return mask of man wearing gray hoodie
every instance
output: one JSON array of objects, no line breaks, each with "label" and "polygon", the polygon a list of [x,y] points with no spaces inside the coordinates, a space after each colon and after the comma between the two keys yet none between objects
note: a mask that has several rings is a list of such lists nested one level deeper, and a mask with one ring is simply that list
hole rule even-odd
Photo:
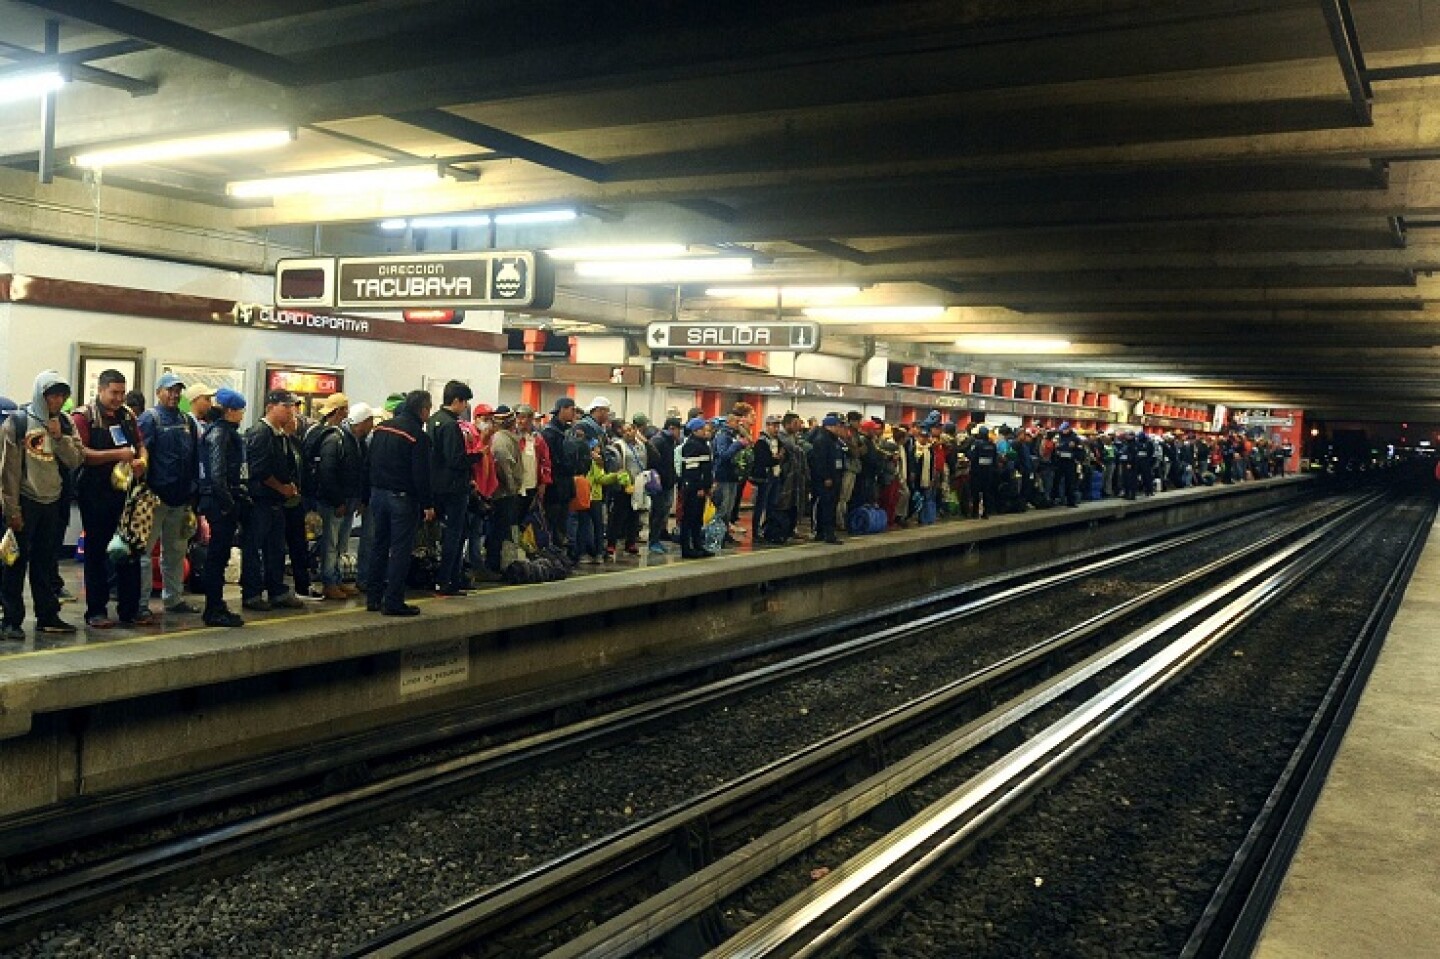
[{"label": "man wearing gray hoodie", "polygon": [[54,370],[43,371],[35,380],[32,402],[9,415],[0,429],[0,501],[6,524],[15,535],[21,549],[17,561],[0,575],[0,597],[3,601],[3,621],[0,625],[0,640],[23,640],[21,625],[26,615],[22,586],[28,570],[38,632],[64,634],[75,632],[75,627],[59,619],[60,603],[53,584],[58,577],[57,561],[58,529],[68,518],[61,515],[63,484],[61,467],[73,469],[81,465],[84,451],[68,416],[61,411],[72,390]]}]

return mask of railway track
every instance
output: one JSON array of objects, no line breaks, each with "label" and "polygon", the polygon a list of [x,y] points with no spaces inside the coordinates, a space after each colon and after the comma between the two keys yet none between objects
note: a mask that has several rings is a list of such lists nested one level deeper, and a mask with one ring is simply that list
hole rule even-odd
[{"label": "railway track", "polygon": [[[1249,567],[1205,588],[1156,618],[1116,636],[1114,626],[1159,601],[1157,596],[1136,597],[1132,609],[1077,625],[994,667],[940,689],[657,818],[384,935],[346,954],[352,957],[536,955],[570,959],[636,955],[804,956],[841,953],[1036,796],[1059,780],[1164,691],[1344,549],[1380,515],[1354,519],[1362,510],[1333,518],[1282,549],[1267,541],[1239,562]],[[719,909],[729,898],[847,828],[879,822],[896,826],[798,894],[729,938]],[[914,816],[906,816],[908,790],[948,768],[972,765],[961,783]],[[881,762],[906,735],[943,716],[960,724],[894,762]],[[1239,865],[1211,912],[1222,916],[1242,884]],[[1208,581],[1227,564],[1216,563],[1187,577],[1176,589]],[[1403,563],[1386,598],[1397,597],[1405,574]],[[1063,648],[1072,655],[1067,667],[1050,658]],[[1001,694],[1018,682],[1025,691],[1002,701]],[[1212,955],[1211,946],[1197,946],[1194,955]],[[858,763],[870,773],[854,783]]]},{"label": "railway track", "polygon": [[[1214,529],[1065,563],[1057,572],[1023,571],[1024,583],[993,581],[984,589],[951,590],[939,609],[914,622],[881,629],[756,670],[477,754],[459,757],[284,810],[118,858],[0,894],[0,932],[10,942],[78,911],[95,911],[191,875],[234,869],[258,857],[311,845],[342,830],[392,815],[415,804],[466,791],[475,784],[628,738],[757,690],[864,656],[915,635],[1104,574],[1167,550],[1183,549]],[[603,845],[585,849],[485,892],[480,909],[507,921],[524,920],[547,903],[572,902],[577,890],[629,886],[627,875],[644,862],[662,862],[672,872],[704,860],[717,841],[724,842],[746,831],[745,808],[763,808],[778,795],[799,795],[828,772],[875,764],[881,741],[899,743],[929,722],[977,713],[1018,684],[1029,683],[1124,621],[1166,601],[1174,592],[1273,550],[1286,540],[1332,529],[1361,505],[1353,502],[1270,535],[1175,582],[1145,593],[963,681],[946,685],[903,709],[891,710],[875,727],[834,736],[799,755],[754,772],[696,802],[684,819],[644,823]],[[451,917],[451,923],[473,937],[473,928]],[[378,949],[398,949],[404,935]]]}]

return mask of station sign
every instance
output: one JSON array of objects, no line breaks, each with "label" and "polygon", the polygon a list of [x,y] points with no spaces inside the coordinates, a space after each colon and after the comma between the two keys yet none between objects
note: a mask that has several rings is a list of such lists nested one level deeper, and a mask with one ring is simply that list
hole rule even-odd
[{"label": "station sign", "polygon": [[470,253],[428,254],[364,257],[316,257],[281,260],[276,267],[276,306],[345,309],[414,309],[513,308],[546,309],[553,303],[555,288],[553,265],[545,254],[533,251],[486,251]]},{"label": "station sign", "polygon": [[820,343],[820,326],[814,322],[782,322],[760,323],[710,322],[689,321],[685,322],[652,323],[647,326],[646,342],[652,350],[677,351],[712,349],[754,352],[809,352],[818,350]]},{"label": "station sign", "polygon": [[1294,416],[1266,409],[1258,410],[1251,410],[1237,411],[1233,412],[1233,419],[1236,425],[1262,427],[1271,426],[1294,427]]}]

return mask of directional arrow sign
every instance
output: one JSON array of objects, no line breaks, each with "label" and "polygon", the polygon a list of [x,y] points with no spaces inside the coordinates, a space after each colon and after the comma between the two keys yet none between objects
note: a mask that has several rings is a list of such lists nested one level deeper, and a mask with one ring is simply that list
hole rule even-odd
[{"label": "directional arrow sign", "polygon": [[703,322],[649,323],[646,338],[651,350],[676,351],[714,349],[753,352],[807,352],[819,350],[820,332],[818,324],[813,322],[762,323]]}]

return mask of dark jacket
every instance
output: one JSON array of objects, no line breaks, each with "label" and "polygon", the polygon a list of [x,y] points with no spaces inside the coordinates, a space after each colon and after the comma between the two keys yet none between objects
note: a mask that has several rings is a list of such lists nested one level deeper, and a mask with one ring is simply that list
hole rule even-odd
[{"label": "dark jacket", "polygon": [[549,449],[552,472],[552,484],[547,488],[546,501],[553,503],[568,503],[575,495],[575,476],[587,473],[590,463],[588,455],[582,452],[582,443],[570,436],[572,427],[552,419],[541,431],[541,436]]},{"label": "dark jacket", "polygon": [[471,487],[472,463],[466,451],[464,438],[459,425],[458,417],[448,409],[441,408],[433,414],[427,424],[430,442],[430,459],[432,492],[436,496],[451,496],[469,491]]},{"label": "dark jacket", "polygon": [[981,438],[977,437],[973,443],[969,455],[973,474],[990,475],[996,473],[998,466],[998,450],[996,444],[988,438]]},{"label": "dark jacket", "polygon": [[392,419],[376,427],[370,435],[370,488],[405,494],[414,498],[420,510],[433,507],[433,494],[430,479],[430,440],[418,418],[402,408]]},{"label": "dark jacket", "polygon": [[718,428],[713,439],[713,446],[715,462],[714,476],[716,482],[736,482],[743,478],[738,475],[736,467],[736,458],[746,445],[737,431],[725,425]]},{"label": "dark jacket", "polygon": [[675,452],[677,444],[675,439],[668,430],[659,430],[650,441],[651,445],[656,453],[658,462],[655,467],[660,477],[662,488],[668,490],[674,488],[678,481],[678,476],[675,466]]},{"label": "dark jacket", "polygon": [[681,466],[679,481],[683,488],[690,490],[709,490],[714,483],[713,458],[710,443],[696,436],[690,436],[681,448]]},{"label": "dark jacket", "polygon": [[200,506],[202,511],[220,513],[224,515],[243,514],[251,504],[251,494],[244,479],[247,445],[236,424],[218,420],[209,425],[201,440],[201,462],[199,482]]},{"label": "dark jacket", "polygon": [[749,479],[755,482],[764,482],[779,477],[780,452],[781,448],[778,438],[762,432],[755,441]]},{"label": "dark jacket", "polygon": [[827,480],[832,481],[832,485],[838,489],[843,475],[846,471],[848,459],[848,447],[843,441],[828,430],[822,428],[815,437],[809,458],[811,479],[815,488],[822,488]]},{"label": "dark jacket", "polygon": [[156,406],[145,411],[139,419],[138,426],[148,452],[147,484],[167,506],[178,507],[191,502],[197,492],[198,474],[198,432],[192,419],[180,410]]},{"label": "dark jacket", "polygon": [[331,429],[320,439],[317,489],[313,492],[317,501],[327,507],[334,507],[357,501],[363,502],[367,497],[368,467],[364,446],[352,435],[348,423]]},{"label": "dark jacket", "polygon": [[252,497],[256,502],[283,503],[285,498],[263,482],[267,477],[274,477],[279,484],[300,483],[298,455],[295,444],[285,435],[277,432],[262,418],[245,433],[246,456],[248,463],[250,488]]}]

